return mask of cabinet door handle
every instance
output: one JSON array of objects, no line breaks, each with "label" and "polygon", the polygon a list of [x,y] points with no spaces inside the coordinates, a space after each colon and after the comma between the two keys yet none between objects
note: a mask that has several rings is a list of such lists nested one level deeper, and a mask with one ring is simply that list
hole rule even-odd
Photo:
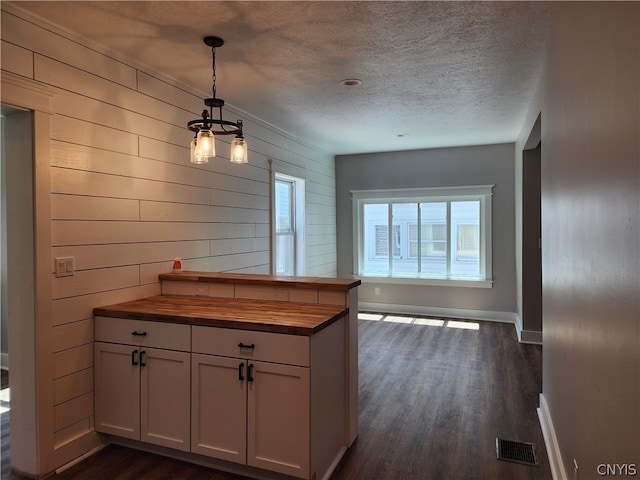
[{"label": "cabinet door handle", "polygon": [[140,354],[140,366],[142,367],[146,366],[146,363],[144,361],[144,356],[146,353],[145,351],[141,351]]},{"label": "cabinet door handle", "polygon": [[146,337],[147,333],[148,332],[142,332],[134,331],[130,334],[133,336],[137,336]]},{"label": "cabinet door handle", "polygon": [[137,366],[138,364],[138,362],[136,360],[136,356],[138,352],[137,348],[136,350],[133,350],[131,354],[131,361],[132,366]]},{"label": "cabinet door handle", "polygon": [[253,374],[253,369],[254,365],[253,364],[249,364],[248,366],[247,379],[248,382],[252,382],[254,381]]},{"label": "cabinet door handle", "polygon": [[253,344],[248,345],[241,342],[238,344],[238,348],[243,349],[253,349],[255,348],[255,344],[251,343]]},{"label": "cabinet door handle", "polygon": [[244,381],[244,377],[243,372],[245,364],[244,363],[240,363],[238,369],[238,380],[240,381]]}]

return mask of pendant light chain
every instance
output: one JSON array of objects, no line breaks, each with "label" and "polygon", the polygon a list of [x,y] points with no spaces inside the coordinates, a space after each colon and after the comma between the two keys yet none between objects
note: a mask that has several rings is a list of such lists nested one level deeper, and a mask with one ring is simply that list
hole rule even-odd
[{"label": "pendant light chain", "polygon": [[212,93],[214,100],[216,97],[216,68],[215,47],[212,47]]}]

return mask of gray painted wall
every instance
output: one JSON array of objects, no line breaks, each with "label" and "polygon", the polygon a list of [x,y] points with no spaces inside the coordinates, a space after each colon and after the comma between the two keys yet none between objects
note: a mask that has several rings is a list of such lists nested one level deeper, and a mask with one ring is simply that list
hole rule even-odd
[{"label": "gray painted wall", "polygon": [[516,149],[523,144],[538,113],[542,113],[543,354],[543,395],[558,444],[558,463],[566,478],[574,478],[573,459],[578,463],[581,480],[602,478],[597,469],[599,464],[640,464],[640,84],[640,3],[570,2],[555,6],[553,33],[545,73]]},{"label": "gray painted wall", "polygon": [[[473,288],[364,283],[359,289],[360,302],[371,302],[397,306],[398,311],[409,306],[449,309],[460,309],[513,314],[516,310],[514,216],[514,144],[493,145],[336,156],[338,277],[350,277],[353,273],[351,190],[432,187],[494,184],[493,207],[493,288]],[[374,287],[380,288],[380,295],[374,295]]]}]

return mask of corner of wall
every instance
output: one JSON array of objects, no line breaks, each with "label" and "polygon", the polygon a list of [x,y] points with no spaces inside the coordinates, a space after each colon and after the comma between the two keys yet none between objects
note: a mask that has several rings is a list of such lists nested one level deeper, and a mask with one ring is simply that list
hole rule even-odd
[{"label": "corner of wall", "polygon": [[569,480],[564,469],[560,450],[548,405],[544,396],[544,394],[540,394],[540,406],[537,411],[544,439],[551,470],[553,480]]}]

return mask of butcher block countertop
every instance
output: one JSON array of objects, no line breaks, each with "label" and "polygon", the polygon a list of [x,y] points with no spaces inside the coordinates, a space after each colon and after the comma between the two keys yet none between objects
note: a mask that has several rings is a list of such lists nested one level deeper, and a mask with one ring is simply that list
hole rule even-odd
[{"label": "butcher block countertop", "polygon": [[[180,323],[194,325],[240,329],[309,336],[316,333],[348,313],[348,307],[271,301],[200,297],[190,297],[161,295],[103,307],[94,308],[93,315],[141,320]],[[167,274],[171,275],[186,275],[184,274]]]},{"label": "butcher block countertop", "polygon": [[191,282],[216,283],[247,284],[316,289],[320,288],[328,290],[336,290],[345,291],[355,287],[361,284],[361,280],[357,279],[349,279],[316,277],[282,276],[255,274],[242,274],[207,272],[196,272],[184,271],[179,273],[167,273],[159,275],[159,280]]}]

